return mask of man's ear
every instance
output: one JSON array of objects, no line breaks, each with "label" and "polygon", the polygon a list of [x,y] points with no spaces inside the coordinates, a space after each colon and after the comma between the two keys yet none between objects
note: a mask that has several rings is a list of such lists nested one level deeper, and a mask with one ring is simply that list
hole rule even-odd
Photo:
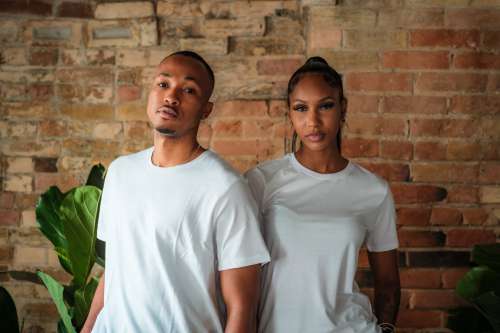
[{"label": "man's ear", "polygon": [[206,119],[211,113],[213,109],[214,103],[209,101],[210,102],[207,102],[204,110],[203,110],[201,119]]}]

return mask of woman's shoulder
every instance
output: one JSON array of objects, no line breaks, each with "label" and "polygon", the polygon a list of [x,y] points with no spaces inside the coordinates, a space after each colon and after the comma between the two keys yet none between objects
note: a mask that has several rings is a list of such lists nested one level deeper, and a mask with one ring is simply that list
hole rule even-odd
[{"label": "woman's shoulder", "polygon": [[375,192],[382,193],[384,196],[389,190],[389,185],[387,181],[383,178],[359,164],[355,162],[351,161],[350,163],[352,166],[352,172],[350,173],[351,179],[359,188],[370,189]]},{"label": "woman's shoulder", "polygon": [[289,166],[289,160],[287,154],[283,157],[278,159],[270,160],[262,162],[245,173],[245,177],[250,179],[256,177],[261,178],[267,182],[271,180],[276,174],[285,169]]}]

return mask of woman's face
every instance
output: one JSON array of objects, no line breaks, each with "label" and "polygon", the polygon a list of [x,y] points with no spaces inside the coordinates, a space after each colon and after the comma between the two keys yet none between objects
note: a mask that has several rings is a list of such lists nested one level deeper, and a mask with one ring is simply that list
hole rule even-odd
[{"label": "woman's face", "polygon": [[289,114],[293,127],[301,141],[304,149],[312,151],[323,151],[329,149],[337,149],[337,139],[336,137],[340,127],[345,107],[345,102],[340,99],[340,92],[338,88],[331,87],[320,74],[308,74],[301,78],[289,96],[290,107]]}]

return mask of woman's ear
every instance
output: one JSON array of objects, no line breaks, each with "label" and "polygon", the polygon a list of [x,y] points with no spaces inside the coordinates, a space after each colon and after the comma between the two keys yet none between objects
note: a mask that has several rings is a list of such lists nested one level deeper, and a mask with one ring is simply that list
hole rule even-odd
[{"label": "woman's ear", "polygon": [[345,122],[346,118],[347,104],[347,100],[346,98],[342,98],[341,105],[341,121],[344,122]]}]

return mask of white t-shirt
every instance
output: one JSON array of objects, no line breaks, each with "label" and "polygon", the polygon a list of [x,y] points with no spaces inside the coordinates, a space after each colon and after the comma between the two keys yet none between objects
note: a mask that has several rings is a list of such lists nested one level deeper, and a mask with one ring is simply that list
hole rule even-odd
[{"label": "white t-shirt", "polygon": [[262,216],[264,238],[271,254],[271,261],[263,270],[261,302],[259,309],[259,332],[272,333],[321,333],[325,332],[346,333],[366,333],[379,332],[368,298],[360,292],[354,280],[357,267],[359,249],[365,243],[369,250],[375,252],[387,251],[398,247],[393,199],[388,185],[385,181],[352,162],[340,172],[328,174],[317,173],[301,165],[292,153],[281,159],[264,163],[249,171],[246,175]]},{"label": "white t-shirt", "polygon": [[153,147],[141,152],[116,159],[110,166],[105,181],[101,205],[97,236],[106,242],[106,256],[104,306],[97,318],[93,332],[125,333],[130,332],[164,333],[185,332],[222,332],[225,324],[225,308],[220,291],[218,271],[269,262],[269,255],[260,232],[256,206],[245,180],[216,155],[208,150],[192,161],[175,167],[162,168],[154,166],[151,161]]}]

